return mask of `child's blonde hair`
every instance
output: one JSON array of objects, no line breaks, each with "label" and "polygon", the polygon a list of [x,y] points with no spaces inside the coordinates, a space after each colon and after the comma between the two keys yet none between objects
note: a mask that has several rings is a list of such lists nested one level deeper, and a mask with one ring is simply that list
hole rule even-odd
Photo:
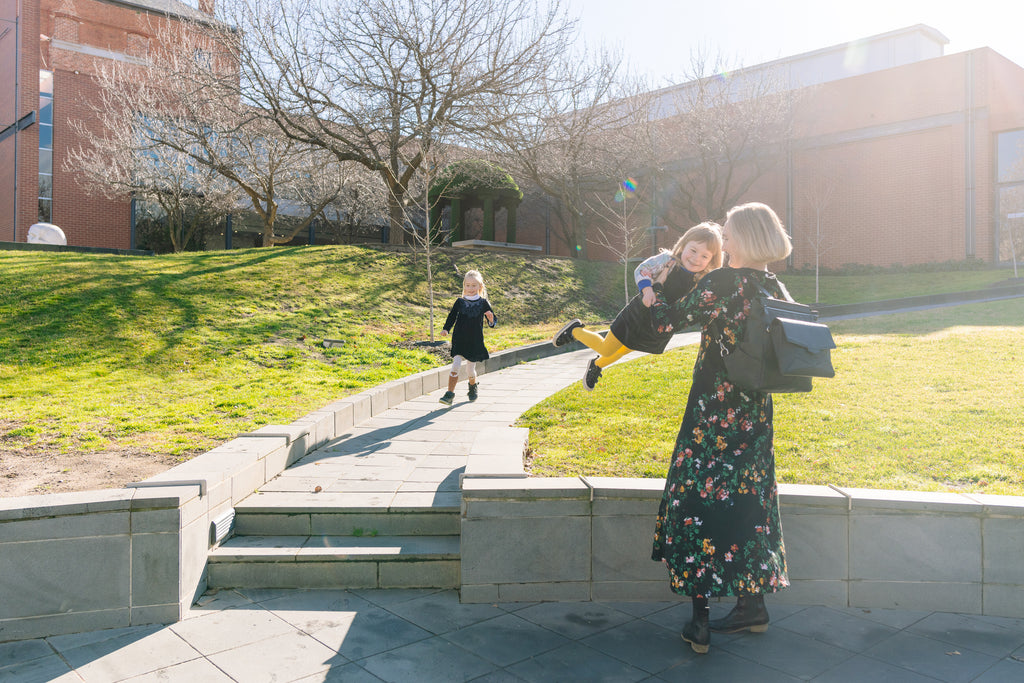
[{"label": "child's blonde hair", "polygon": [[467,281],[474,281],[478,283],[480,287],[479,294],[482,298],[487,299],[487,292],[482,275],[478,270],[470,270],[465,273],[463,282],[464,292],[465,290],[465,285]]},{"label": "child's blonde hair", "polygon": [[723,244],[721,228],[718,224],[712,221],[705,221],[687,230],[676,242],[671,250],[673,257],[679,260],[687,244],[691,242],[698,242],[705,245],[712,255],[706,268],[698,274],[702,276],[713,270],[721,267],[723,258],[722,256]]},{"label": "child's blonde hair", "polygon": [[763,203],[753,202],[733,207],[727,212],[726,222],[730,227],[730,248],[738,250],[747,261],[766,264],[783,260],[790,255],[792,248],[791,240],[775,211]]}]

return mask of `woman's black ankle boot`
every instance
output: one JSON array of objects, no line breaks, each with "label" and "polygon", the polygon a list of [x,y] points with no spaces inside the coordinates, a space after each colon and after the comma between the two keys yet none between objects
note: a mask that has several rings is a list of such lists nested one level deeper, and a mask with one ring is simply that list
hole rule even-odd
[{"label": "woman's black ankle boot", "polygon": [[710,630],[717,633],[734,633],[748,629],[753,632],[764,632],[768,629],[769,618],[762,594],[747,596],[740,596],[735,606],[726,617],[711,621],[709,625]]},{"label": "woman's black ankle boot", "polygon": [[693,614],[691,621],[684,626],[681,635],[684,640],[689,643],[694,651],[699,654],[704,654],[708,652],[710,643],[709,614],[708,599],[696,597],[692,598]]}]

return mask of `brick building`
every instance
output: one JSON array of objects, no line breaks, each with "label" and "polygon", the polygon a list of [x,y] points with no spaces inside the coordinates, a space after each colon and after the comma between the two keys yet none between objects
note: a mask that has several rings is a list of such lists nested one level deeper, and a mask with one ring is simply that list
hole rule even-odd
[{"label": "brick building", "polygon": [[0,214],[0,241],[25,241],[29,227],[36,222],[53,222],[62,228],[70,245],[115,248],[132,247],[130,203],[89,196],[61,166],[67,151],[80,145],[68,125],[69,120],[90,120],[88,105],[98,94],[91,77],[98,62],[113,60],[139,63],[148,51],[160,21],[205,20],[210,16],[175,0],[0,0],[0,103]]},{"label": "brick building", "polygon": [[[748,76],[764,69],[783,75],[782,86],[798,95],[793,138],[773,170],[762,176],[743,198],[772,204],[794,236],[793,267],[812,266],[817,256],[826,268],[856,263],[885,266],[978,259],[1005,263],[1023,250],[1007,238],[1012,229],[1024,234],[1024,69],[988,48],[944,56],[945,36],[930,27],[920,25],[747,68]],[[0,0],[0,91],[16,94],[0,100],[0,241],[24,241],[30,224],[46,218],[62,227],[71,245],[132,248],[130,204],[88,196],[61,164],[66,150],[77,146],[66,121],[87,117],[84,103],[96,96],[90,77],[96,59],[136,60],[146,54],[154,20],[209,16],[175,0]],[[543,246],[550,253],[568,255],[571,249],[553,235],[550,210],[528,192],[518,212],[518,242]],[[668,246],[676,235],[657,234],[657,246]]]},{"label": "brick building", "polygon": [[[793,267],[813,266],[818,256],[823,267],[862,264],[885,266],[961,261],[971,257],[1001,264],[1013,259],[1009,231],[1018,234],[1016,253],[1019,261],[1024,230],[1024,69],[986,47],[944,57],[945,36],[928,26],[916,26],[751,67],[733,78],[769,71],[781,75],[781,87],[793,90],[797,100],[792,138],[772,171],[762,176],[740,201],[763,201],[775,208],[794,237]],[[542,201],[524,201],[519,211],[519,241],[548,245],[552,253],[567,255],[571,249],[551,234],[552,212]],[[658,246],[670,246],[677,233],[657,235]],[[721,222],[724,216],[704,216]],[[590,257],[601,257],[592,247]]]}]

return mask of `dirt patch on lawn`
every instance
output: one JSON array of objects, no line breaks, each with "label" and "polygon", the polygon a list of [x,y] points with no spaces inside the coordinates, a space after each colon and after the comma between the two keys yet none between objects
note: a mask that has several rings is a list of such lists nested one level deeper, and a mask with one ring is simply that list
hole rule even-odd
[{"label": "dirt patch on lawn", "polygon": [[43,449],[16,449],[0,451],[0,498],[55,493],[86,491],[100,489],[121,488],[130,483],[140,481],[165,471],[181,462],[181,458],[164,454],[154,454],[127,447],[107,451],[64,454]]}]

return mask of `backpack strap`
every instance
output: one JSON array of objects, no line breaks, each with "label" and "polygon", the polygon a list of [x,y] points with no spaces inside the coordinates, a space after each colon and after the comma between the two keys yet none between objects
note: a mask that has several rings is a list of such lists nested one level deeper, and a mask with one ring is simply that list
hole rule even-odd
[{"label": "backpack strap", "polygon": [[[775,280],[781,291],[784,300],[793,303],[797,303],[792,297],[783,283],[777,279]],[[770,298],[776,298],[759,283],[755,283],[760,293],[764,296]]]},{"label": "backpack strap", "polygon": [[776,281],[785,299],[790,302],[796,303],[795,301],[789,293],[787,289],[784,284],[780,281],[776,279]]}]

